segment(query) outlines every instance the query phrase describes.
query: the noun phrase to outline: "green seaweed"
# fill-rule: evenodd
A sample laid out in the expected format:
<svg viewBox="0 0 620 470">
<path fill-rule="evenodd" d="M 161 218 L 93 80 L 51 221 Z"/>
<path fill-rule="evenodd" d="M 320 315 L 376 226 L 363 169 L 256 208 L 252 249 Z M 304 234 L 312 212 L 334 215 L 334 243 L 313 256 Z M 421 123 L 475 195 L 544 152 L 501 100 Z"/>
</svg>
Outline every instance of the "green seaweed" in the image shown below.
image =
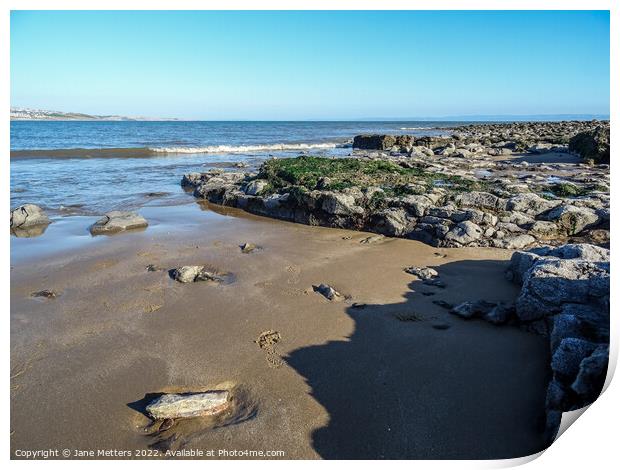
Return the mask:
<svg viewBox="0 0 620 470">
<path fill-rule="evenodd" d="M 270 191 L 277 192 L 295 185 L 309 190 L 320 189 L 339 191 L 352 187 L 363 189 L 371 187 L 380 187 L 385 191 L 384 196 L 392 197 L 429 192 L 438 182 L 449 191 L 464 191 L 485 190 L 486 183 L 429 171 L 419 167 L 404 167 L 392 162 L 383 160 L 367 160 L 356 158 L 332 158 L 303 156 L 295 158 L 269 160 L 262 165 L 257 178 L 268 180 Z"/>
</svg>

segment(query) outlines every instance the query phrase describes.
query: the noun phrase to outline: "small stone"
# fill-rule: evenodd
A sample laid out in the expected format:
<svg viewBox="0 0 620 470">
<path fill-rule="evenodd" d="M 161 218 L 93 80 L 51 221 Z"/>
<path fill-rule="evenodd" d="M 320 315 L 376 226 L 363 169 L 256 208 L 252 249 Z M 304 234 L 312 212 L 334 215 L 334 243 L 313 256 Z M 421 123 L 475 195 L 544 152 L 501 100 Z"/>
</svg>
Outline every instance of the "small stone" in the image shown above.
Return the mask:
<svg viewBox="0 0 620 470">
<path fill-rule="evenodd" d="M 321 284 L 317 286 L 313 286 L 313 290 L 319 293 L 331 301 L 340 301 L 345 297 L 331 286 L 325 284 Z"/>
<path fill-rule="evenodd" d="M 223 279 L 215 273 L 209 271 L 203 266 L 184 266 L 171 270 L 170 273 L 171 277 L 175 280 L 182 283 L 186 283 L 202 281 L 210 281 L 219 282 Z"/>
<path fill-rule="evenodd" d="M 185 418 L 214 415 L 223 411 L 227 408 L 228 404 L 229 392 L 225 390 L 218 390 L 201 393 L 169 394 L 165 394 L 154 400 L 146 407 L 147 413 L 154 419 L 168 419 Z"/>
<path fill-rule="evenodd" d="M 451 326 L 450 324 L 446 323 L 433 323 L 431 327 L 437 330 L 445 330 L 450 328 Z"/>
<path fill-rule="evenodd" d="M 250 253 L 258 248 L 257 246 L 251 243 L 245 243 L 241 245 L 240 244 L 241 252 L 245 254 Z"/>
<path fill-rule="evenodd" d="M 57 297 L 59 295 L 54 291 L 45 289 L 45 290 L 38 291 L 31 294 L 34 297 L 41 297 L 49 299 L 53 299 Z"/>
<path fill-rule="evenodd" d="M 381 241 L 386 237 L 382 235 L 374 235 L 365 238 L 361 240 L 360 241 L 361 244 L 372 244 Z"/>
<path fill-rule="evenodd" d="M 450 303 L 444 300 L 433 300 L 432 303 L 448 310 L 450 310 L 454 308 L 453 304 Z"/>
<path fill-rule="evenodd" d="M 427 267 L 420 267 L 413 266 L 403 269 L 408 273 L 417 276 L 419 279 L 424 280 L 431 279 L 435 278 L 439 276 L 438 272 L 435 269 Z"/>
</svg>

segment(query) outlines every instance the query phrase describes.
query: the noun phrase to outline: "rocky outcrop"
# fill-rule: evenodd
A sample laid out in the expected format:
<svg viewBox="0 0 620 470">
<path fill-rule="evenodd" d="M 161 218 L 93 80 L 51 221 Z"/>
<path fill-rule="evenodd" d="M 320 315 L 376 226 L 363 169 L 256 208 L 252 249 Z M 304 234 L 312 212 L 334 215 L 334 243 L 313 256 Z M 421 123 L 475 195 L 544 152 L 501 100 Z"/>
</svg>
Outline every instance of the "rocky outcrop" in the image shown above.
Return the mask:
<svg viewBox="0 0 620 470">
<path fill-rule="evenodd" d="M 368 231 L 388 236 L 415 239 L 435 246 L 446 247 L 483 246 L 511 249 L 522 249 L 550 243 L 567 243 L 573 236 L 586 241 L 592 231 L 608 233 L 609 217 L 601 199 L 546 199 L 532 192 L 510 193 L 480 191 L 458 192 L 439 186 L 423 194 L 408 194 L 393 196 L 380 187 L 357 188 L 351 187 L 336 191 L 328 189 L 309 189 L 297 186 L 268 191 L 269 183 L 256 174 L 228 172 L 213 170 L 205 173 L 185 175 L 182 182 L 183 186 L 194 187 L 194 196 L 218 204 L 240 208 L 253 213 L 310 225 L 318 225 Z"/>
<path fill-rule="evenodd" d="M 562 412 L 581 408 L 593 402 L 601 392 L 606 377 L 609 348 L 609 325 L 610 263 L 609 250 L 589 244 L 568 244 L 557 248 L 545 247 L 527 252 L 517 252 L 513 254 L 507 274 L 508 278 L 523 285 L 515 306 L 515 315 L 518 323 L 548 337 L 550 346 L 552 379 L 548 387 L 546 404 L 547 410 L 547 429 L 552 438 L 557 431 Z"/>
<path fill-rule="evenodd" d="M 108 213 L 96 222 L 89 228 L 92 235 L 108 234 L 117 233 L 123 231 L 147 227 L 148 223 L 145 218 L 134 212 L 118 211 L 113 211 Z"/>
<path fill-rule="evenodd" d="M 353 141 L 353 149 L 404 152 L 412 152 L 419 156 L 426 153 L 420 149 L 431 149 L 434 155 L 452 155 L 466 158 L 481 154 L 492 156 L 509 155 L 516 151 L 537 154 L 572 151 L 578 153 L 585 159 L 592 159 L 597 163 L 609 163 L 609 121 L 522 122 L 495 124 L 472 124 L 451 129 L 437 128 L 432 131 L 443 135 L 416 137 L 409 135 L 357 135 Z M 446 135 L 451 130 L 452 134 Z"/>
<path fill-rule="evenodd" d="M 598 126 L 594 129 L 579 133 L 571 138 L 569 142 L 569 149 L 573 152 L 578 153 L 582 158 L 591 160 L 597 163 L 610 163 L 610 131 L 609 127 Z"/>
</svg>

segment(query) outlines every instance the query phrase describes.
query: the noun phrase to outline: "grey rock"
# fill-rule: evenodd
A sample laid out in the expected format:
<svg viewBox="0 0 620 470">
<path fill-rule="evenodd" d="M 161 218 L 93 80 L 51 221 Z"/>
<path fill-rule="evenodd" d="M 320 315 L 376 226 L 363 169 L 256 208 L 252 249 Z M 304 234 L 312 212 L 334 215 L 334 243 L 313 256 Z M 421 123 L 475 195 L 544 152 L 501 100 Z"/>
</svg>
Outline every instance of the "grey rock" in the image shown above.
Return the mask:
<svg viewBox="0 0 620 470">
<path fill-rule="evenodd" d="M 331 286 L 325 284 L 321 284 L 317 286 L 313 286 L 313 290 L 318 293 L 322 295 L 326 298 L 331 301 L 340 301 L 345 297 Z"/>
<path fill-rule="evenodd" d="M 50 220 L 43 210 L 43 209 L 36 205 L 32 204 L 25 204 L 10 211 L 10 229 L 24 229 L 40 225 L 46 225 L 50 223 Z"/>
<path fill-rule="evenodd" d="M 267 187 L 269 183 L 265 180 L 257 179 L 249 182 L 245 187 L 245 194 L 249 195 L 254 196 L 260 195 Z"/>
<path fill-rule="evenodd" d="M 582 360 L 579 367 L 579 371 L 576 378 L 571 387 L 575 392 L 588 398 L 588 402 L 594 401 L 600 393 L 603 387 L 605 380 L 607 371 L 609 355 L 609 346 L 605 344 L 601 344 L 595 349 L 590 356 Z"/>
<path fill-rule="evenodd" d="M 569 235 L 575 235 L 587 228 L 595 225 L 600 222 L 600 217 L 594 210 L 583 207 L 579 207 L 572 205 L 564 205 L 554 208 L 547 216 L 548 220 L 556 222 L 559 226 L 564 228 Z"/>
<path fill-rule="evenodd" d="M 465 221 L 459 223 L 448 232 L 445 237 L 445 240 L 449 242 L 453 242 L 460 245 L 465 245 L 479 239 L 483 234 L 483 230 L 477 225 L 469 221 Z"/>
<path fill-rule="evenodd" d="M 215 273 L 209 270 L 204 266 L 184 266 L 171 270 L 170 275 L 175 280 L 182 283 L 187 283 L 203 281 L 211 281 L 218 282 L 222 281 L 222 277 Z"/>
<path fill-rule="evenodd" d="M 476 301 L 470 301 L 464 302 L 453 308 L 453 309 L 449 312 L 466 319 L 472 318 L 480 316 L 485 315 L 492 311 L 496 304 L 492 303 L 482 300 Z"/>
<path fill-rule="evenodd" d="M 413 266 L 405 268 L 405 272 L 416 276 L 422 280 L 431 279 L 435 278 L 439 276 L 438 272 L 435 269 L 427 267 L 420 267 Z"/>
<path fill-rule="evenodd" d="M 556 201 L 549 201 L 533 193 L 523 193 L 510 198 L 507 203 L 507 210 L 521 212 L 531 216 L 537 216 L 557 206 L 560 202 Z"/>
<path fill-rule="evenodd" d="M 481 192 L 473 191 L 458 195 L 455 199 L 458 204 L 463 207 L 485 208 L 490 209 L 496 209 L 499 198 L 492 194 L 485 192 Z"/>
<path fill-rule="evenodd" d="M 600 297 L 609 296 L 609 271 L 594 263 L 577 259 L 566 260 L 554 258 L 546 258 L 535 263 L 526 275 L 521 292 L 517 300 L 517 313 L 520 319 L 524 321 L 534 320 L 559 312 L 562 303 L 575 303 L 586 304 Z"/>
<path fill-rule="evenodd" d="M 325 192 L 322 201 L 322 209 L 329 214 L 336 215 L 361 215 L 364 213 L 364 209 L 356 204 L 355 198 L 351 195 L 333 192 Z"/>
<path fill-rule="evenodd" d="M 94 235 L 115 233 L 123 231 L 147 227 L 148 223 L 145 218 L 134 212 L 122 211 L 112 211 L 107 213 L 90 227 L 90 232 Z"/>
<path fill-rule="evenodd" d="M 569 378 L 571 384 L 579 372 L 581 362 L 587 357 L 591 355 L 593 351 L 597 348 L 596 344 L 582 339 L 574 338 L 566 338 L 560 344 L 553 355 L 551 365 L 553 371 L 561 377 Z"/>
<path fill-rule="evenodd" d="M 495 305 L 492 309 L 483 315 L 483 319 L 489 322 L 497 325 L 505 323 L 512 319 L 515 315 L 515 309 L 514 305 L 508 305 L 501 303 Z"/>
<path fill-rule="evenodd" d="M 146 412 L 154 419 L 165 419 L 188 418 L 215 415 L 227 409 L 229 405 L 229 392 L 224 390 L 220 390 L 201 393 L 167 394 L 161 395 L 146 406 Z"/>
</svg>

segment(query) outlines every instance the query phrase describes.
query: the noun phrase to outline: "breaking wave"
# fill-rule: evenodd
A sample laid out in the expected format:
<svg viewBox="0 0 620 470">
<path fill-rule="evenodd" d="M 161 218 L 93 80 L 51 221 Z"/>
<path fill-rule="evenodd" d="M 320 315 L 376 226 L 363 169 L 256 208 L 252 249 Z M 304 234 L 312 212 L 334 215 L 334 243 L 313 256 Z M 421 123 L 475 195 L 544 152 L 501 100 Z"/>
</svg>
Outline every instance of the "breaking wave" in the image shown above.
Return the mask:
<svg viewBox="0 0 620 470">
<path fill-rule="evenodd" d="M 158 153 L 188 153 L 192 154 L 199 153 L 237 153 L 256 152 L 275 151 L 298 150 L 323 149 L 330 149 L 347 146 L 346 144 L 327 142 L 325 143 L 290 143 L 268 144 L 246 145 L 218 145 L 198 147 L 173 147 L 151 148 L 152 151 Z"/>
</svg>

